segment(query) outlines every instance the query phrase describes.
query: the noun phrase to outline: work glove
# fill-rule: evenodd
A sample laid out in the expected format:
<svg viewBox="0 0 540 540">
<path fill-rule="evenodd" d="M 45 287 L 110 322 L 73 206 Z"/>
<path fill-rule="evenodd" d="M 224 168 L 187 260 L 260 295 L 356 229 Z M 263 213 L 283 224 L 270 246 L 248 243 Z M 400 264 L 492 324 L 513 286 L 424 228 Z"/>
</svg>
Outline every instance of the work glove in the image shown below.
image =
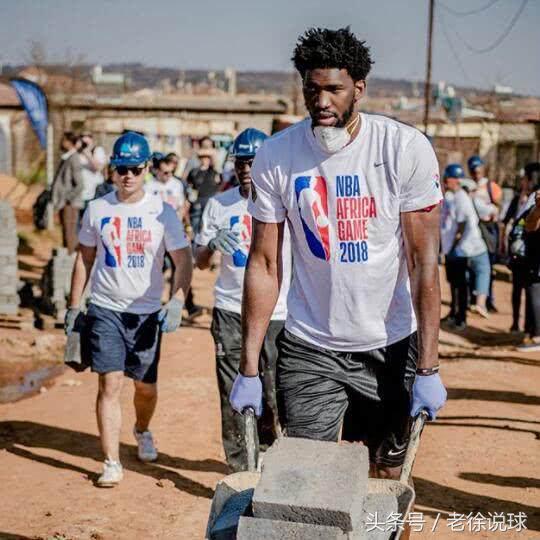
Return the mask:
<svg viewBox="0 0 540 540">
<path fill-rule="evenodd" d="M 172 298 L 160 311 L 158 314 L 158 320 L 160 323 L 161 332 L 173 332 L 177 330 L 181 323 L 182 317 L 183 301 L 176 298 Z"/>
<path fill-rule="evenodd" d="M 233 255 L 236 250 L 240 247 L 240 240 L 237 232 L 233 232 L 232 230 L 228 229 L 219 229 L 216 237 L 211 240 L 208 245 L 213 251 L 219 251 L 226 255 Z"/>
<path fill-rule="evenodd" d="M 417 375 L 414 382 L 412 392 L 412 398 L 411 415 L 413 418 L 419 415 L 422 410 L 426 409 L 429 415 L 430 420 L 434 420 L 439 409 L 446 403 L 447 393 L 438 372 L 430 375 Z"/>
<path fill-rule="evenodd" d="M 80 308 L 68 308 L 65 314 L 64 323 L 64 329 L 66 336 L 69 336 L 72 332 L 74 328 L 77 318 L 81 312 Z"/>
<path fill-rule="evenodd" d="M 234 410 L 242 414 L 246 408 L 252 408 L 254 411 L 256 416 L 260 417 L 262 413 L 262 384 L 258 375 L 247 377 L 239 373 L 236 377 L 229 398 L 229 402 Z"/>
</svg>

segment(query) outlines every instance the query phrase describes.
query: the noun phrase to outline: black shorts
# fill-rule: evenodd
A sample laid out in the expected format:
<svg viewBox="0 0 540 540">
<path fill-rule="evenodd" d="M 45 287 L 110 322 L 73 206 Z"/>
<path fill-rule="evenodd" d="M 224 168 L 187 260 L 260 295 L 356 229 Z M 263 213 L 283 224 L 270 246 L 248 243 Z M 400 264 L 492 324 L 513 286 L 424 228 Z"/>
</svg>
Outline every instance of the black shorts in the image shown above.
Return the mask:
<svg viewBox="0 0 540 540">
<path fill-rule="evenodd" d="M 392 345 L 372 351 L 351 353 L 328 350 L 311 344 L 284 330 L 279 339 L 279 356 L 277 368 L 277 397 L 281 424 L 287 436 L 333 441 L 337 441 L 342 430 L 342 440 L 363 442 L 368 446 L 371 461 L 381 466 L 396 467 L 403 464 L 410 433 L 410 408 L 418 354 L 416 333 Z"/>
<path fill-rule="evenodd" d="M 101 307 L 91 303 L 86 316 L 83 334 L 82 346 L 86 349 L 84 353 L 90 364 L 92 371 L 103 374 L 115 371 L 123 371 L 125 375 L 135 380 L 147 383 L 156 383 L 160 351 L 161 333 L 157 316 L 158 312 L 150 314 L 138 314 L 118 312 Z"/>
</svg>

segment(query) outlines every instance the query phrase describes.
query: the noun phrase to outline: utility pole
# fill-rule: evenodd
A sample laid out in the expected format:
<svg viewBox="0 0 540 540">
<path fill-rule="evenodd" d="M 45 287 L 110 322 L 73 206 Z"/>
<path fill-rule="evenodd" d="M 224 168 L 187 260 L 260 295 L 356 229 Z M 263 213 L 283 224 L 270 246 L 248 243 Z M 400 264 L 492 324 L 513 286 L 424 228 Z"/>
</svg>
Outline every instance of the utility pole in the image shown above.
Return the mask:
<svg viewBox="0 0 540 540">
<path fill-rule="evenodd" d="M 429 120 L 431 93 L 431 78 L 432 56 L 432 44 L 435 0 L 429 0 L 429 17 L 428 30 L 427 53 L 427 61 L 424 97 L 425 101 L 424 114 L 424 133 L 427 135 Z"/>
</svg>

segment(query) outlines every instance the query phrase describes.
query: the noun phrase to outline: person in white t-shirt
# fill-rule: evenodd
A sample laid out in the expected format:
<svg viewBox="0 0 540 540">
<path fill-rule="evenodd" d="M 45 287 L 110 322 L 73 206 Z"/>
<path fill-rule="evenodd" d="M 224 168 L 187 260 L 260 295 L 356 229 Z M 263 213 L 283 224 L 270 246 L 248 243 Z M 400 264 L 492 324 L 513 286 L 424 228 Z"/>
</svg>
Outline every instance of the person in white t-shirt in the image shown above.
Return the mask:
<svg viewBox="0 0 540 540">
<path fill-rule="evenodd" d="M 277 371 L 277 393 L 281 424 L 287 436 L 337 441 L 341 428 L 343 439 L 363 441 L 369 448 L 373 476 L 398 478 L 410 434 L 410 419 L 425 409 L 433 420 L 447 398 L 438 370 L 438 337 L 440 313 L 440 292 L 438 274 L 439 228 L 441 193 L 438 162 L 427 138 L 415 129 L 387 118 L 359 113 L 359 102 L 364 94 L 371 61 L 369 49 L 346 28 L 335 30 L 312 28 L 299 39 L 292 59 L 303 81 L 303 92 L 310 117 L 269 138 L 258 151 L 252 170 L 252 196 L 248 208 L 253 218 L 253 240 L 246 270 L 242 316 L 243 340 L 241 365 L 229 399 L 235 410 L 261 405 L 261 393 L 257 359 L 278 293 L 279 277 L 277 260 L 286 224 L 290 230 L 294 270 L 287 302 L 288 316 L 280 341 Z"/>
<path fill-rule="evenodd" d="M 181 219 L 182 219 L 185 200 L 184 188 L 180 180 L 174 177 L 174 165 L 162 158 L 159 162 L 155 172 L 155 176 L 145 184 L 145 190 L 153 195 L 157 195 L 165 202 L 171 205 Z"/>
<path fill-rule="evenodd" d="M 104 471 L 96 483 L 100 486 L 111 487 L 122 481 L 123 473 L 119 458 L 119 439 L 121 424 L 120 396 L 125 374 L 134 380 L 136 421 L 133 430 L 138 446 L 138 457 L 143 461 L 156 461 L 157 455 L 149 425 L 157 400 L 157 378 L 161 333 L 176 330 L 180 324 L 184 299 L 190 284 L 192 267 L 190 245 L 173 207 L 144 191 L 143 184 L 150 152 L 146 139 L 138 133 L 128 131 L 116 141 L 111 160 L 117 190 L 90 202 L 84 215 L 79 237 L 79 247 L 73 271 L 70 300 L 65 323 L 66 334 L 70 335 L 76 323 L 81 330 L 81 353 L 87 357 L 93 371 L 99 373 L 99 386 L 97 400 L 97 416 L 103 451 L 105 455 Z M 173 296 L 165 306 L 161 307 L 163 280 L 162 270 L 165 251 L 174 262 Z M 91 282 L 90 304 L 86 316 L 80 313 L 82 295 L 89 278 Z"/>
<path fill-rule="evenodd" d="M 83 185 L 84 187 L 82 195 L 83 200 L 86 208 L 89 201 L 95 198 L 96 189 L 104 180 L 103 171 L 107 163 L 107 157 L 104 148 L 95 144 L 92 133 L 86 132 L 81 135 L 81 143 L 80 156 L 82 168 Z"/>
<path fill-rule="evenodd" d="M 240 364 L 241 338 L 242 334 L 241 319 L 242 294 L 245 270 L 252 236 L 252 220 L 248 210 L 248 200 L 251 190 L 251 165 L 258 149 L 267 136 L 259 130 L 248 128 L 238 135 L 233 144 L 230 156 L 234 159 L 235 171 L 239 185 L 210 199 L 203 213 L 201 229 L 196 238 L 196 263 L 201 270 L 209 267 L 212 254 L 216 251 L 221 252 L 221 268 L 215 287 L 215 301 L 211 330 L 216 348 L 216 367 L 221 406 L 223 446 L 229 466 L 235 472 L 247 470 L 248 463 L 243 432 L 244 428 L 242 417 L 234 412 L 227 400 Z M 279 297 L 270 319 L 259 358 L 259 369 L 264 391 L 263 415 L 258 424 L 259 442 L 263 448 L 270 445 L 280 433 L 275 392 L 275 376 L 277 356 L 277 337 L 283 328 L 287 314 L 286 301 L 290 280 L 291 269 L 290 246 L 286 238 L 282 252 L 282 276 Z M 257 407 L 255 413 L 261 417 L 261 409 Z"/>
</svg>

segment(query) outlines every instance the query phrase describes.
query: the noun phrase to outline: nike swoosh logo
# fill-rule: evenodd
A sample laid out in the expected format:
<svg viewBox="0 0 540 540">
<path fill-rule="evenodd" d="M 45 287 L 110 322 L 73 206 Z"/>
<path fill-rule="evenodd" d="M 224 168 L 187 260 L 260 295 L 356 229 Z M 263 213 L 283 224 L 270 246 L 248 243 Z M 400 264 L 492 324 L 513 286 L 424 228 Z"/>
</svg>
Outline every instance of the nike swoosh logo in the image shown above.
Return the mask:
<svg viewBox="0 0 540 540">
<path fill-rule="evenodd" d="M 407 448 L 405 447 L 404 449 L 397 451 L 389 450 L 388 453 L 389 456 L 397 456 L 405 452 L 406 452 Z"/>
<path fill-rule="evenodd" d="M 382 162 L 378 162 L 380 163 L 375 162 L 374 165 L 376 167 L 378 167 L 387 163 L 384 161 Z"/>
</svg>

